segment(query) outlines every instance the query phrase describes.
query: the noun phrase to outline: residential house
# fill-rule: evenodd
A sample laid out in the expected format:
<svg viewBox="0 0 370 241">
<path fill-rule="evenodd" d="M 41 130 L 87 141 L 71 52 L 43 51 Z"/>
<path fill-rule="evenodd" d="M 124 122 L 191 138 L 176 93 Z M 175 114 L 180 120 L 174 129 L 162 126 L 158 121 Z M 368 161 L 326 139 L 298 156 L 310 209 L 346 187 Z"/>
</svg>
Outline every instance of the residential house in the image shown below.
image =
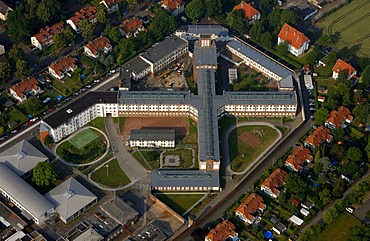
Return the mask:
<svg viewBox="0 0 370 241">
<path fill-rule="evenodd" d="M 130 18 L 132 19 L 127 19 L 122 22 L 119 26 L 119 29 L 122 35 L 128 38 L 132 36 L 136 37 L 137 35 L 140 31 L 144 31 L 144 27 L 142 22 L 140 19 L 136 18 Z"/>
<path fill-rule="evenodd" d="M 289 25 L 289 24 L 285 23 L 280 32 L 278 36 L 278 44 L 285 43 L 288 45 L 288 51 L 292 53 L 293 55 L 298 56 L 299 56 L 304 53 L 304 51 L 308 50 L 310 41 L 305 35 Z"/>
<path fill-rule="evenodd" d="M 323 126 L 320 126 L 312 133 L 307 137 L 304 143 L 304 145 L 308 148 L 313 149 L 322 144 L 325 142 L 329 143 L 333 140 L 333 136 L 330 134 L 330 130 L 327 128 Z"/>
<path fill-rule="evenodd" d="M 350 79 L 357 74 L 357 70 L 349 64 L 344 61 L 340 59 L 338 59 L 332 70 L 333 70 L 332 77 L 335 79 L 337 79 L 339 76 L 340 71 L 345 71 L 346 76 L 348 80 Z"/>
<path fill-rule="evenodd" d="M 221 223 L 220 223 L 206 235 L 205 240 L 206 241 L 223 241 L 228 239 L 229 238 L 234 241 L 235 241 L 239 240 L 238 235 L 238 234 L 236 231 L 235 225 L 229 221 L 227 220 L 225 220 Z"/>
<path fill-rule="evenodd" d="M 239 206 L 235 211 L 235 216 L 239 218 L 244 222 L 248 224 L 253 224 L 260 213 L 261 215 L 266 208 L 266 206 L 262 197 L 256 194 L 251 194 L 244 202 L 239 205 Z"/>
<path fill-rule="evenodd" d="M 4 45 L 0 45 L 0 56 L 5 54 L 5 49 Z M 2 62 L 2 61 L 1 60 L 1 62 Z"/>
<path fill-rule="evenodd" d="M 31 44 L 38 48 L 38 49 L 43 50 L 43 48 L 44 48 L 53 44 L 53 38 L 55 34 L 59 33 L 65 29 L 62 22 L 60 22 L 50 26 L 52 27 L 47 26 L 44 28 L 40 29 L 40 32 L 31 37 Z"/>
<path fill-rule="evenodd" d="M 276 198 L 280 195 L 280 191 L 279 189 L 283 184 L 286 178 L 287 174 L 285 171 L 279 168 L 278 168 L 268 177 L 263 181 L 260 187 L 261 190 L 272 197 L 272 198 Z"/>
<path fill-rule="evenodd" d="M 286 166 L 291 170 L 297 172 L 301 172 L 305 163 L 309 163 L 312 161 L 313 157 L 309 149 L 303 146 L 300 146 L 294 150 L 292 154 L 291 153 L 285 161 L 285 166 Z"/>
<path fill-rule="evenodd" d="M 119 3 L 120 3 L 124 0 L 104 0 L 99 3 L 102 4 L 107 8 L 107 12 L 110 14 L 118 10 L 119 8 Z"/>
<path fill-rule="evenodd" d="M 185 4 L 183 0 L 164 0 L 162 4 L 162 7 L 171 13 L 172 16 L 176 16 L 180 14 L 185 11 L 184 10 Z"/>
<path fill-rule="evenodd" d="M 284 223 L 278 222 L 273 226 L 272 230 L 278 234 L 280 235 L 281 234 L 285 232 L 286 228 L 287 227 L 283 224 Z"/>
<path fill-rule="evenodd" d="M 13 97 L 21 102 L 23 102 L 27 100 L 30 96 L 38 95 L 41 91 L 41 87 L 40 89 L 39 84 L 36 79 L 37 78 L 31 77 L 29 77 L 14 85 L 9 89 L 12 96 Z"/>
<path fill-rule="evenodd" d="M 0 0 L 0 19 L 4 21 L 8 20 L 7 19 L 7 18 L 9 11 L 13 11 L 13 9 L 11 8 L 2 1 Z"/>
<path fill-rule="evenodd" d="M 106 54 L 110 52 L 112 49 L 112 44 L 111 46 L 110 41 L 107 37 L 103 36 L 101 36 L 91 41 L 87 44 L 84 47 L 84 53 L 88 56 L 92 57 L 93 58 L 98 58 L 99 56 L 99 52 L 102 52 Z"/>
<path fill-rule="evenodd" d="M 67 72 L 73 72 L 77 67 L 75 59 L 69 56 L 67 56 L 54 62 L 48 67 L 49 73 L 53 76 L 58 79 L 63 79 L 67 73 L 68 76 L 70 74 Z"/>
<path fill-rule="evenodd" d="M 314 207 L 314 205 L 311 201 L 307 199 L 307 200 L 301 203 L 301 206 L 306 209 L 308 209 L 306 210 L 310 209 Z"/>
<path fill-rule="evenodd" d="M 242 2 L 234 7 L 233 11 L 237 10 L 241 10 L 243 12 L 245 17 L 248 21 L 250 25 L 254 23 L 254 21 L 259 20 L 261 16 L 260 12 L 250 4 L 245 2 L 246 1 L 242 1 Z"/>
<path fill-rule="evenodd" d="M 97 10 L 95 6 L 89 6 L 91 7 L 81 9 L 77 12 L 76 12 L 74 16 L 70 18 L 66 21 L 72 28 L 76 33 L 80 33 L 81 32 L 80 23 L 82 20 L 87 19 L 90 23 L 95 24 L 97 21 L 96 16 Z"/>
<path fill-rule="evenodd" d="M 337 108 L 339 109 L 337 110 L 332 110 L 328 119 L 326 120 L 325 125 L 327 127 L 330 129 L 339 128 L 346 128 L 346 123 L 351 123 L 353 119 L 353 117 L 349 109 L 343 106 L 341 106 Z"/>
</svg>

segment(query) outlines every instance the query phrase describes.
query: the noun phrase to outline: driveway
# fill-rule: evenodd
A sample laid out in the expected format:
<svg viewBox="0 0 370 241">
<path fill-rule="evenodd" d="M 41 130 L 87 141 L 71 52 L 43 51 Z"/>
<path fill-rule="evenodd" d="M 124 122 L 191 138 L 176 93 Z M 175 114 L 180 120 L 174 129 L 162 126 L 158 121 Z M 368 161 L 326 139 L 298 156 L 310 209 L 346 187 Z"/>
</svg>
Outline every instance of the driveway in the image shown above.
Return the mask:
<svg viewBox="0 0 370 241">
<path fill-rule="evenodd" d="M 370 219 L 368 216 L 367 218 L 367 213 L 370 209 L 370 199 L 367 200 L 367 201 L 354 211 L 353 215 L 367 225 L 370 225 Z"/>
</svg>

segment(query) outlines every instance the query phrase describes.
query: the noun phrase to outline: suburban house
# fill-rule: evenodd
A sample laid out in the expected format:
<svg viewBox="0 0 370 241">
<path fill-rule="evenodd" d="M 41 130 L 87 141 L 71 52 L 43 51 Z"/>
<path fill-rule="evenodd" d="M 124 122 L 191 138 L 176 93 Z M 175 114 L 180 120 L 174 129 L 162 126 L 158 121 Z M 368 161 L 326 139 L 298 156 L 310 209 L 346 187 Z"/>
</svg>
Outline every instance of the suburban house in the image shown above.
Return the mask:
<svg viewBox="0 0 370 241">
<path fill-rule="evenodd" d="M 292 154 L 289 155 L 285 162 L 285 166 L 286 166 L 291 170 L 297 172 L 301 172 L 305 163 L 310 163 L 313 159 L 313 157 L 309 149 L 303 146 L 300 146 L 294 150 Z"/>
<path fill-rule="evenodd" d="M 304 143 L 304 145 L 308 148 L 312 149 L 312 150 L 316 147 L 324 143 L 325 142 L 329 143 L 333 140 L 333 136 L 330 134 L 330 130 L 327 128 L 323 126 L 320 126 L 312 133 L 307 137 Z"/>
<path fill-rule="evenodd" d="M 99 3 L 102 4 L 107 8 L 107 11 L 109 14 L 114 12 L 118 10 L 119 8 L 119 3 L 123 2 L 121 1 L 123 0 L 104 0 Z"/>
<path fill-rule="evenodd" d="M 330 129 L 339 128 L 346 128 L 346 124 L 344 123 L 351 123 L 353 119 L 353 117 L 349 109 L 343 106 L 338 107 L 338 110 L 332 110 L 328 119 L 326 120 L 325 125 L 327 127 Z"/>
<path fill-rule="evenodd" d="M 92 57 L 93 58 L 98 58 L 99 56 L 99 52 L 102 52 L 106 54 L 110 52 L 112 49 L 112 44 L 111 46 L 110 41 L 107 37 L 103 36 L 101 36 L 99 37 L 94 39 L 84 46 L 84 53 L 88 56 Z"/>
<path fill-rule="evenodd" d="M 283 223 L 279 222 L 278 222 L 275 224 L 274 225 L 272 229 L 273 231 L 280 235 L 280 234 L 284 233 L 287 228 L 286 227 Z"/>
<path fill-rule="evenodd" d="M 285 43 L 287 43 L 289 52 L 296 56 L 299 56 L 304 53 L 304 51 L 308 50 L 310 41 L 305 35 L 289 25 L 289 24 L 285 23 L 280 32 L 278 36 L 278 44 Z"/>
<path fill-rule="evenodd" d="M 39 88 L 39 84 L 36 79 L 37 78 L 31 77 L 29 77 L 10 87 L 9 91 L 12 96 L 13 97 L 21 102 L 23 102 L 27 100 L 30 96 L 33 96 L 38 94 L 42 91 L 40 87 Z"/>
<path fill-rule="evenodd" d="M 0 56 L 5 54 L 5 49 L 4 45 L 0 45 Z"/>
<path fill-rule="evenodd" d="M 31 37 L 31 44 L 38 48 L 38 49 L 43 50 L 43 48 L 44 48 L 53 44 L 53 38 L 55 34 L 59 33 L 65 29 L 62 22 L 60 22 L 50 26 L 52 27 L 47 26 L 44 28 L 40 29 L 40 32 Z"/>
<path fill-rule="evenodd" d="M 184 9 L 185 5 L 184 1 L 180 0 L 164 0 L 162 4 L 162 7 L 171 13 L 172 16 L 176 16 L 184 12 Z"/>
<path fill-rule="evenodd" d="M 67 73 L 68 76 L 69 75 L 71 75 L 67 72 L 73 72 L 77 67 L 75 59 L 69 56 L 67 56 L 54 62 L 48 67 L 49 73 L 53 76 L 58 79 L 63 79 Z"/>
<path fill-rule="evenodd" d="M 279 189 L 283 184 L 286 178 L 287 174 L 285 171 L 279 168 L 278 168 L 268 177 L 263 181 L 260 187 L 261 190 L 267 194 L 274 198 L 276 198 L 280 195 L 280 191 Z"/>
<path fill-rule="evenodd" d="M 206 235 L 205 240 L 206 241 L 222 241 L 226 240 L 230 238 L 231 240 L 235 241 L 239 240 L 238 235 L 238 234 L 236 231 L 235 225 L 229 221 L 227 220 L 225 220 L 221 223 L 220 223 Z"/>
<path fill-rule="evenodd" d="M 87 19 L 90 23 L 95 24 L 97 21 L 96 16 L 97 10 L 95 6 L 89 6 L 91 7 L 81 9 L 77 12 L 76 12 L 74 16 L 70 18 L 66 21 L 73 29 L 76 33 L 80 33 L 81 32 L 80 23 L 82 20 Z"/>
<path fill-rule="evenodd" d="M 349 64 L 344 61 L 340 59 L 338 59 L 332 70 L 333 70 L 332 77 L 335 79 L 337 79 L 339 76 L 340 71 L 345 71 L 346 76 L 348 80 L 350 79 L 357 74 L 357 70 Z"/>
<path fill-rule="evenodd" d="M 122 22 L 119 26 L 119 29 L 122 35 L 128 38 L 132 36 L 136 37 L 139 32 L 144 30 L 144 27 L 142 21 L 138 18 L 130 18 L 132 19 L 127 19 Z"/>
<path fill-rule="evenodd" d="M 267 206 L 264 203 L 264 201 L 261 196 L 260 196 L 256 194 L 252 194 L 245 200 L 243 201 L 235 211 L 235 216 L 242 220 L 244 222 L 248 224 L 253 224 L 257 217 L 263 213 Z"/>
<path fill-rule="evenodd" d="M 9 11 L 13 11 L 13 9 L 8 6 L 2 1 L 0 0 L 0 19 L 4 21 L 8 20 L 7 19 L 8 13 Z"/>
<path fill-rule="evenodd" d="M 254 23 L 254 21 L 259 20 L 261 16 L 260 12 L 250 4 L 245 2 L 246 1 L 242 1 L 242 2 L 234 7 L 233 11 L 237 10 L 241 10 L 243 12 L 245 17 L 248 21 L 250 25 Z"/>
</svg>

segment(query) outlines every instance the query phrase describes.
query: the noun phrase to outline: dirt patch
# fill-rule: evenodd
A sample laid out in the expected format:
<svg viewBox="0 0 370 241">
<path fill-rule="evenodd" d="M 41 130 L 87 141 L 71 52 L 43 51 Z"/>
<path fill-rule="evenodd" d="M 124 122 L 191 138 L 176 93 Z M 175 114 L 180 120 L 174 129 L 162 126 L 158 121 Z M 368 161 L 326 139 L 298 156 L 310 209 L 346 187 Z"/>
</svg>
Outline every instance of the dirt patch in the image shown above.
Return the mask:
<svg viewBox="0 0 370 241">
<path fill-rule="evenodd" d="M 184 136 L 189 134 L 189 127 L 188 118 L 184 117 L 129 117 L 125 119 L 124 130 L 124 135 L 129 135 L 131 130 L 150 129 L 174 129 L 177 136 L 180 135 Z"/>
<path fill-rule="evenodd" d="M 240 134 L 239 139 L 244 142 L 250 146 L 254 148 L 259 146 L 262 142 L 262 141 L 257 138 L 253 135 L 247 131 L 244 131 L 244 132 Z"/>
</svg>

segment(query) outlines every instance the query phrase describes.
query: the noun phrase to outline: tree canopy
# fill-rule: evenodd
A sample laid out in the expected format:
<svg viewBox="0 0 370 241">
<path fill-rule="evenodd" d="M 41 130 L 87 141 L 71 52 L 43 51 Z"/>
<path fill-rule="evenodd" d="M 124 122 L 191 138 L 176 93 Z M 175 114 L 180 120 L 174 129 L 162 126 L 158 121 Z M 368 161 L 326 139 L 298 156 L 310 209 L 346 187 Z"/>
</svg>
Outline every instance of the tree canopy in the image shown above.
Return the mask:
<svg viewBox="0 0 370 241">
<path fill-rule="evenodd" d="M 193 0 L 188 4 L 186 5 L 185 10 L 186 15 L 192 20 L 196 20 L 201 18 L 204 14 L 204 7 L 202 1 L 203 0 Z"/>
<path fill-rule="evenodd" d="M 314 115 L 315 119 L 315 124 L 323 126 L 326 120 L 329 116 L 329 111 L 326 109 L 322 107 L 318 109 L 317 110 Z"/>
<path fill-rule="evenodd" d="M 10 11 L 8 14 L 7 23 L 7 27 L 8 25 L 7 31 L 13 41 L 18 43 L 27 41 L 31 33 L 31 26 L 29 22 L 24 16 L 24 7 L 22 5 L 15 7 L 14 11 Z"/>
<path fill-rule="evenodd" d="M 156 15 L 151 25 L 150 24 L 150 29 L 153 33 L 156 39 L 159 40 L 163 38 L 169 34 L 170 33 L 176 30 L 177 26 L 177 25 L 173 17 L 172 17 L 163 9 L 161 8 L 157 10 Z"/>
<path fill-rule="evenodd" d="M 63 7 L 60 1 L 56 0 L 41 0 L 41 1 L 38 5 L 36 13 L 36 15 L 43 23 L 47 23 L 56 21 L 60 19 L 61 15 L 63 12 Z"/>
<path fill-rule="evenodd" d="M 57 177 L 57 173 L 53 167 L 47 162 L 39 162 L 33 170 L 33 172 L 32 181 L 36 183 L 39 186 L 47 186 L 51 184 L 51 182 L 55 181 Z"/>
<path fill-rule="evenodd" d="M 83 36 L 84 40 L 90 40 L 94 35 L 95 29 L 94 25 L 87 20 L 88 19 L 83 19 L 80 23 L 82 34 L 82 38 Z"/>
<path fill-rule="evenodd" d="M 241 10 L 237 10 L 229 13 L 226 18 L 226 22 L 229 27 L 234 30 L 241 34 L 243 34 L 247 33 L 248 29 L 248 27 L 245 21 L 244 20 L 244 14 Z"/>
</svg>

